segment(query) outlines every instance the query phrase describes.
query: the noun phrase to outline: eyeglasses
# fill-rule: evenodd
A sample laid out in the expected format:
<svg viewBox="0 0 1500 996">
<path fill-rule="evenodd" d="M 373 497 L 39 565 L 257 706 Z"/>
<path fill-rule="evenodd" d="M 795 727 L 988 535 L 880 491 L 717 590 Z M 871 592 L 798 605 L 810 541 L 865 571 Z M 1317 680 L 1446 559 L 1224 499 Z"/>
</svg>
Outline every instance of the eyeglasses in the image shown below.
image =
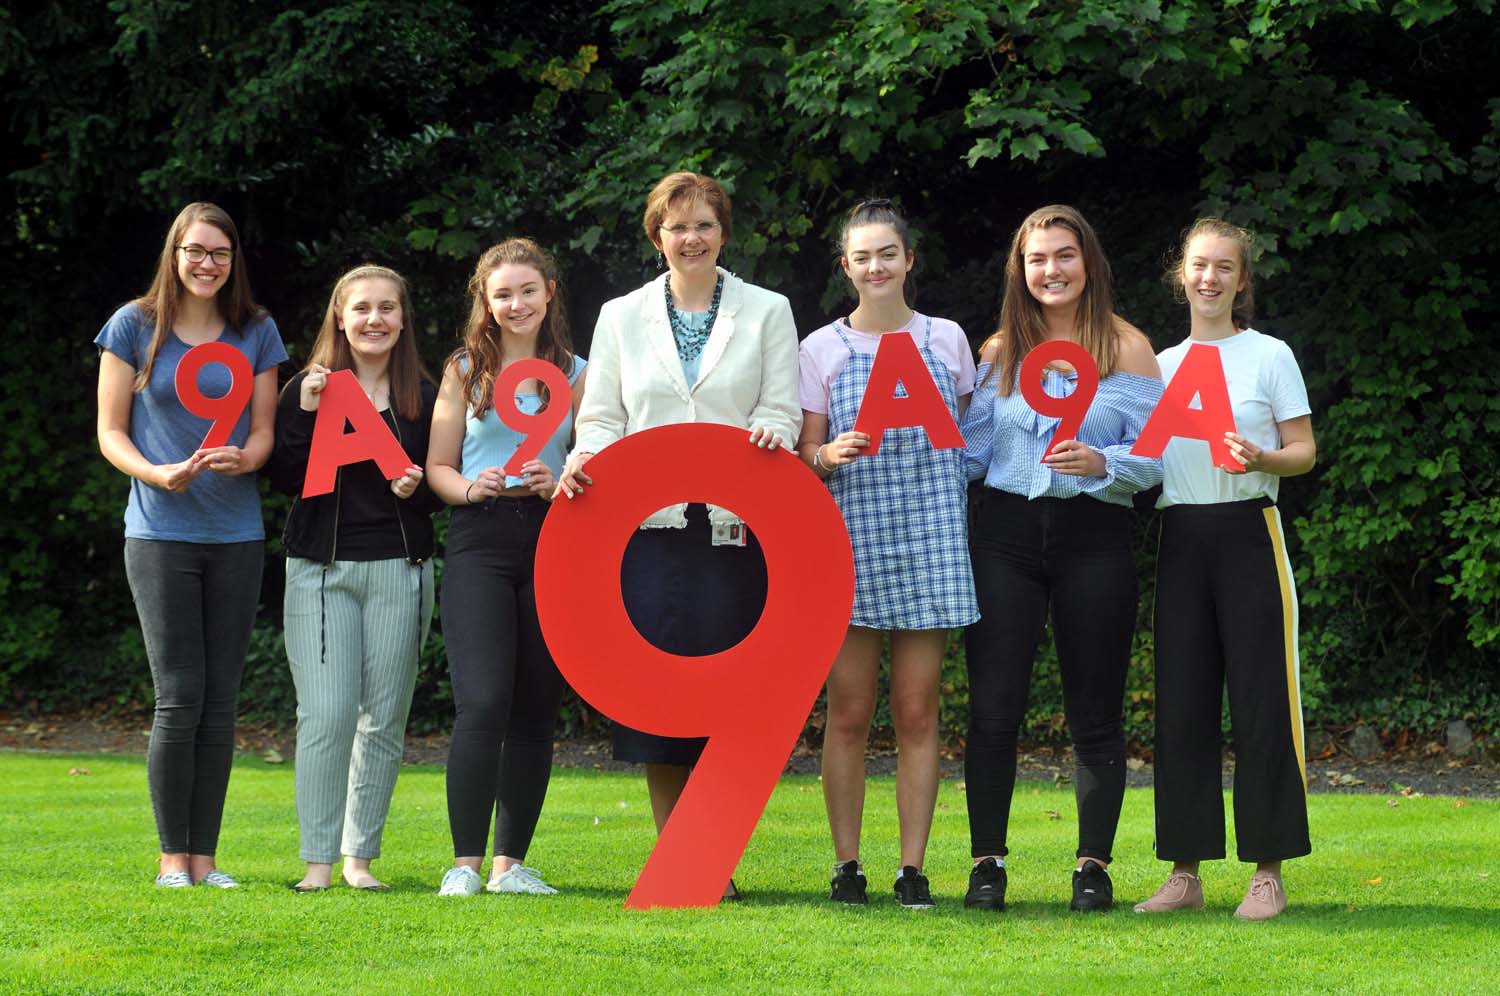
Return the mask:
<svg viewBox="0 0 1500 996">
<path fill-rule="evenodd" d="M 701 238 L 706 238 L 720 228 L 720 224 L 716 221 L 709 222 L 705 221 L 690 226 L 685 224 L 663 225 L 660 230 L 675 238 L 682 238 L 691 232 Z"/>
<path fill-rule="evenodd" d="M 228 248 L 209 250 L 202 246 L 194 244 L 176 246 L 176 248 L 182 251 L 187 260 L 192 263 L 201 263 L 206 258 L 211 258 L 214 263 L 221 266 L 229 265 L 233 258 L 233 250 Z"/>
</svg>

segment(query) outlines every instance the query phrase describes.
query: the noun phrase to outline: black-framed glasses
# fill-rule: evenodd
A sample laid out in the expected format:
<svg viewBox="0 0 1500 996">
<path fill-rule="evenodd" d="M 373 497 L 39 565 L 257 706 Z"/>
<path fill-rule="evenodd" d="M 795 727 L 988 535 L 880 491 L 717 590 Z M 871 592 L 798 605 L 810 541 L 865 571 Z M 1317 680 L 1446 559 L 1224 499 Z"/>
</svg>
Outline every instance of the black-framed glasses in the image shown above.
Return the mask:
<svg viewBox="0 0 1500 996">
<path fill-rule="evenodd" d="M 234 251 L 229 248 L 222 248 L 210 250 L 200 245 L 191 244 L 177 246 L 176 248 L 181 251 L 189 262 L 200 263 L 206 258 L 211 258 L 216 265 L 225 266 L 232 262 Z"/>
<path fill-rule="evenodd" d="M 690 225 L 684 224 L 662 225 L 660 230 L 676 238 L 683 238 L 691 232 L 701 238 L 707 238 L 720 228 L 718 221 L 705 221 Z"/>
</svg>

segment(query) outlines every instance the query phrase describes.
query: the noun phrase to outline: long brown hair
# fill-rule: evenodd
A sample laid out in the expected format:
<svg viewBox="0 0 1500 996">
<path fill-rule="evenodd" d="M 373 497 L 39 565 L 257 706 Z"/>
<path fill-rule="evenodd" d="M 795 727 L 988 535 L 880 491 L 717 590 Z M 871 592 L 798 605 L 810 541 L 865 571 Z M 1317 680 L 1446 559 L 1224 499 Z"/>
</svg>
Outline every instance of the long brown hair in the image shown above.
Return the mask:
<svg viewBox="0 0 1500 996">
<path fill-rule="evenodd" d="M 1091 354 L 1102 378 L 1114 372 L 1117 364 L 1118 344 L 1126 325 L 1113 311 L 1111 269 L 1094 230 L 1077 210 L 1067 205 L 1050 205 L 1031 212 L 1015 232 L 1007 257 L 1005 271 L 1005 289 L 998 329 L 994 336 L 999 342 L 999 355 L 990 375 L 999 375 L 999 394 L 1008 395 L 1015 389 L 1017 373 L 1026 354 L 1046 339 L 1046 325 L 1041 305 L 1031 294 L 1025 278 L 1025 245 L 1032 232 L 1056 226 L 1070 230 L 1078 241 L 1087 282 L 1078 304 L 1075 329 L 1078 342 Z"/>
<path fill-rule="evenodd" d="M 450 357 L 450 362 L 465 360 L 467 367 L 463 372 L 463 390 L 470 412 L 480 418 L 492 407 L 494 386 L 502 365 L 500 330 L 493 317 L 487 297 L 486 286 L 491 274 L 505 264 L 525 265 L 539 271 L 552 295 L 539 330 L 536 357 L 556 366 L 571 378 L 574 359 L 560 273 L 553 257 L 530 238 L 512 237 L 492 247 L 482 254 L 468 283 L 471 307 L 461 344 Z M 551 394 L 544 383 L 539 386 L 544 405 Z"/>
<path fill-rule="evenodd" d="M 132 302 L 155 326 L 144 364 L 135 376 L 133 392 L 143 391 L 149 380 L 157 357 L 173 327 L 184 290 L 177 270 L 177 250 L 187 228 L 195 222 L 205 222 L 217 228 L 229 238 L 233 255 L 229 276 L 216 295 L 216 304 L 227 326 L 238 332 L 252 320 L 265 317 L 267 311 L 254 302 L 238 231 L 232 219 L 223 209 L 209 202 L 193 202 L 184 207 L 168 229 L 154 278 L 146 292 Z"/>
<path fill-rule="evenodd" d="M 415 344 L 416 322 L 406 281 L 400 274 L 388 267 L 367 263 L 354 268 L 341 276 L 335 284 L 308 362 L 308 369 L 316 363 L 335 371 L 353 368 L 352 352 L 346 335 L 338 323 L 351 284 L 358 280 L 376 278 L 389 280 L 396 285 L 402 312 L 402 326 L 387 367 L 391 404 L 404 420 L 413 421 L 421 415 L 421 382 L 433 380 L 419 358 Z"/>
<path fill-rule="evenodd" d="M 1175 298 L 1181 303 L 1186 301 L 1183 278 L 1183 271 L 1188 247 L 1195 237 L 1206 234 L 1225 238 L 1235 243 L 1239 250 L 1243 289 L 1237 290 L 1231 306 L 1231 319 L 1235 328 L 1242 331 L 1251 327 L 1254 313 L 1254 258 L 1257 253 L 1258 244 L 1254 232 L 1217 217 L 1201 217 L 1185 230 L 1176 251 L 1169 256 L 1163 279 L 1173 290 Z"/>
</svg>

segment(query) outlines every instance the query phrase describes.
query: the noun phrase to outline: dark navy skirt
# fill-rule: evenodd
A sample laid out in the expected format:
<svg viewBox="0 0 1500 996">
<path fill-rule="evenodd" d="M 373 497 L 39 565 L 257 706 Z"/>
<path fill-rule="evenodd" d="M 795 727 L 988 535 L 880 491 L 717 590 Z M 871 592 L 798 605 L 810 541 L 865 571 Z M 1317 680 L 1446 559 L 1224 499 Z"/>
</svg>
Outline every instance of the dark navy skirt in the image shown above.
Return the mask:
<svg viewBox="0 0 1500 996">
<path fill-rule="evenodd" d="M 763 612 L 767 587 L 765 563 L 757 540 L 749 534 L 746 546 L 713 546 L 706 505 L 689 504 L 686 529 L 654 528 L 638 530 L 627 545 L 621 568 L 622 599 L 630 619 L 642 636 L 661 650 L 685 656 L 706 656 L 732 647 L 751 632 Z M 612 738 L 614 759 L 628 762 L 690 766 L 697 762 L 707 738 L 676 738 L 647 733 L 615 723 Z M 725 708 L 738 708 L 735 703 L 725 703 Z"/>
</svg>

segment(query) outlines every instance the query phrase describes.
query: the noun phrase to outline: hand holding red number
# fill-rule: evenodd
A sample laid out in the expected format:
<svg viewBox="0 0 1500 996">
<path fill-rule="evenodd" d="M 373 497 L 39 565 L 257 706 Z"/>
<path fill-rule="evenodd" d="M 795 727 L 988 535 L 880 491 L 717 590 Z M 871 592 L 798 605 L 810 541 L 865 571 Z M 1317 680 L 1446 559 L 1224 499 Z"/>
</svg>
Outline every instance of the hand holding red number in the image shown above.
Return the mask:
<svg viewBox="0 0 1500 996">
<path fill-rule="evenodd" d="M 589 460 L 593 477 L 622 482 L 585 501 L 559 503 L 547 514 L 534 559 L 537 609 L 549 649 L 566 679 L 589 703 L 630 726 L 669 736 L 709 736 L 708 743 L 626 904 L 629 908 L 716 906 L 792 750 L 845 635 L 853 598 L 853 559 L 844 520 L 825 486 L 790 452 L 745 447 L 743 429 L 698 422 L 653 428 L 626 436 Z M 765 557 L 768 581 L 765 610 L 755 628 L 740 644 L 717 654 L 690 658 L 663 652 L 644 641 L 627 616 L 620 593 L 620 566 L 626 545 L 644 519 L 663 506 L 686 500 L 710 502 L 734 509 L 755 533 Z M 675 465 L 688 452 L 696 454 L 692 475 L 651 476 L 645 469 Z M 754 697 L 753 707 L 724 707 Z"/>
<path fill-rule="evenodd" d="M 1225 432 L 1224 442 L 1232 456 L 1239 466 L 1222 466 L 1219 468 L 1231 473 L 1241 473 L 1261 470 L 1261 458 L 1265 450 L 1237 432 Z"/>
<path fill-rule="evenodd" d="M 1098 369 L 1091 355 L 1079 344 L 1070 340 L 1050 340 L 1033 348 L 1022 361 L 1019 377 L 1022 396 L 1031 408 L 1042 415 L 1061 419 L 1053 435 L 1053 444 L 1041 459 L 1044 464 L 1052 464 L 1051 458 L 1063 441 L 1074 441 L 1097 391 L 1099 380 Z M 1046 393 L 1042 385 L 1042 374 L 1046 364 L 1061 360 L 1074 367 L 1077 377 L 1075 390 L 1066 397 L 1056 398 Z M 1073 466 L 1071 455 L 1065 466 Z"/>
<path fill-rule="evenodd" d="M 188 459 L 174 464 L 160 465 L 156 468 L 158 476 L 155 483 L 165 490 L 176 493 L 184 491 L 196 478 L 201 473 L 209 468 L 203 450 L 194 452 Z"/>
<path fill-rule="evenodd" d="M 424 476 L 423 468 L 413 465 L 406 468 L 404 476 L 391 480 L 391 490 L 396 497 L 403 500 L 412 497 Z"/>
<path fill-rule="evenodd" d="M 320 364 L 310 364 L 307 373 L 302 382 L 299 389 L 299 405 L 302 410 L 309 412 L 314 412 L 318 410 L 322 393 L 326 386 L 328 376 L 330 372 L 329 368 Z"/>
<path fill-rule="evenodd" d="M 542 497 L 550 498 L 556 486 L 556 481 L 550 467 L 544 462 L 538 459 L 534 459 L 524 463 L 520 469 L 520 475 L 531 492 Z"/>
<path fill-rule="evenodd" d="M 581 469 L 595 454 L 585 451 L 579 451 L 571 455 L 566 462 L 562 476 L 558 480 L 556 488 L 552 495 L 553 499 L 561 495 L 571 500 L 575 495 L 583 493 L 584 485 L 593 485 L 593 479 Z"/>
<path fill-rule="evenodd" d="M 1075 439 L 1066 439 L 1055 444 L 1043 457 L 1043 463 L 1047 464 L 1055 472 L 1069 476 L 1104 477 L 1107 471 L 1107 466 L 1104 455 Z"/>
<path fill-rule="evenodd" d="M 198 453 L 203 459 L 208 469 L 224 475 L 235 475 L 243 472 L 246 466 L 243 450 L 239 446 L 225 445 L 217 447 L 200 449 Z"/>
<path fill-rule="evenodd" d="M 214 449 L 225 445 L 252 395 L 254 387 L 254 373 L 246 356 L 229 343 L 214 341 L 195 346 L 184 355 L 177 367 L 174 384 L 179 401 L 187 411 L 202 418 L 212 419 L 213 423 L 201 444 L 201 449 Z M 231 378 L 229 390 L 222 397 L 210 398 L 202 394 L 198 387 L 198 373 L 209 363 L 218 363 L 227 367 Z"/>
<path fill-rule="evenodd" d="M 871 436 L 867 433 L 855 430 L 850 430 L 839 435 L 821 448 L 821 463 L 827 467 L 836 467 L 851 463 L 871 445 Z"/>
<path fill-rule="evenodd" d="M 508 476 L 523 476 L 522 466 L 537 457 L 548 441 L 565 420 L 571 408 L 571 386 L 562 371 L 554 365 L 540 359 L 528 358 L 508 364 L 496 379 L 493 397 L 495 412 L 504 425 L 525 436 L 512 457 L 503 467 Z M 513 400 L 516 388 L 523 380 L 534 378 L 547 385 L 549 396 L 545 409 L 534 414 L 520 412 Z"/>
</svg>

